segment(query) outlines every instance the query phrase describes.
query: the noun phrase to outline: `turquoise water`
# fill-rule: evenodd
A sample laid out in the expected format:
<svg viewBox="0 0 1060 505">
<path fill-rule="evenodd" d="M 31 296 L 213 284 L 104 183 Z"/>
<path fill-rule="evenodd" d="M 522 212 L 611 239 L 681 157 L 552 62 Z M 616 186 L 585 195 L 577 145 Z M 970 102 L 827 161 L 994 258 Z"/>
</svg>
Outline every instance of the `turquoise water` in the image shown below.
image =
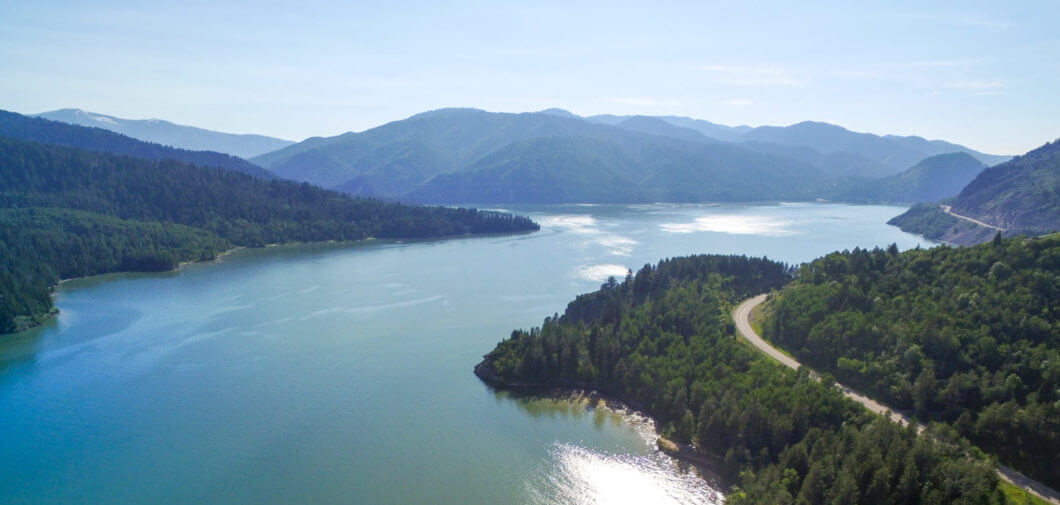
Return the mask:
<svg viewBox="0 0 1060 505">
<path fill-rule="evenodd" d="M 832 250 L 897 243 L 903 249 L 928 242 L 883 224 L 903 208 L 822 204 L 781 204 L 761 206 L 564 206 L 512 208 L 542 223 L 540 233 L 416 242 L 309 245 L 238 251 L 216 262 L 190 265 L 173 273 L 111 275 L 63 282 L 56 296 L 61 315 L 41 328 L 2 338 L 0 358 L 0 503 L 251 503 L 260 504 L 393 503 L 510 504 L 565 503 L 719 503 L 716 479 L 670 460 L 655 450 L 650 420 L 584 399 L 527 399 L 491 391 L 472 374 L 472 368 L 500 338 L 562 310 L 574 295 L 597 288 L 608 277 L 662 258 L 695 253 L 741 253 L 800 263 Z"/>
</svg>

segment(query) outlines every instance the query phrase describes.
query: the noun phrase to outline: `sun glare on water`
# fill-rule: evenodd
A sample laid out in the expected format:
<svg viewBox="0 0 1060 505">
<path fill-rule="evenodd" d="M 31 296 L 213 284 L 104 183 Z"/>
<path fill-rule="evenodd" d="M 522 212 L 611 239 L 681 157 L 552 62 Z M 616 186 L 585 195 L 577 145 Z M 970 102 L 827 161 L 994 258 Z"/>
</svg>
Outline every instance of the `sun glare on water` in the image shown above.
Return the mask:
<svg viewBox="0 0 1060 505">
<path fill-rule="evenodd" d="M 790 235 L 794 233 L 789 227 L 791 223 L 764 216 L 742 215 L 709 215 L 696 218 L 692 223 L 666 223 L 659 226 L 664 232 L 675 233 L 712 232 L 743 235 L 781 236 Z"/>
<path fill-rule="evenodd" d="M 579 446 L 557 443 L 551 450 L 552 467 L 541 482 L 532 483 L 530 491 L 535 503 L 542 504 L 603 505 L 620 504 L 720 504 L 724 502 L 724 496 L 693 472 L 679 470 L 673 461 L 659 455 L 651 456 L 616 455 L 599 452 Z"/>
</svg>

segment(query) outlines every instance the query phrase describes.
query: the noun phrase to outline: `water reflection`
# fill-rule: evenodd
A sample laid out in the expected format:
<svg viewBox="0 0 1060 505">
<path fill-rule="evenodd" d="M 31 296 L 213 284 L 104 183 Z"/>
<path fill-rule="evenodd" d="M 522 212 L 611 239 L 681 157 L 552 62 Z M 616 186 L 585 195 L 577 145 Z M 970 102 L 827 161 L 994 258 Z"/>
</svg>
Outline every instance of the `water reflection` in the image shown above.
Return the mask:
<svg viewBox="0 0 1060 505">
<path fill-rule="evenodd" d="M 719 490 L 723 488 L 718 477 L 707 469 L 672 459 L 654 448 L 657 437 L 654 422 L 649 418 L 617 402 L 607 400 L 592 392 L 544 392 L 533 394 L 499 390 L 494 392 L 497 401 L 511 401 L 533 419 L 583 419 L 590 415 L 596 429 L 627 429 L 636 432 L 649 450 L 642 453 L 613 453 L 570 442 L 555 441 L 549 449 L 547 459 L 541 463 L 526 484 L 526 492 L 532 503 L 539 504 L 701 504 L 719 504 L 724 502 L 724 496 Z"/>
<path fill-rule="evenodd" d="M 598 504 L 718 504 L 724 503 L 724 495 L 712 488 L 695 472 L 680 469 L 674 462 L 665 460 L 656 455 L 647 456 L 611 454 L 571 444 L 556 443 L 550 451 L 548 468 L 527 484 L 527 492 L 533 503 L 544 504 L 558 503 L 583 505 Z"/>
</svg>

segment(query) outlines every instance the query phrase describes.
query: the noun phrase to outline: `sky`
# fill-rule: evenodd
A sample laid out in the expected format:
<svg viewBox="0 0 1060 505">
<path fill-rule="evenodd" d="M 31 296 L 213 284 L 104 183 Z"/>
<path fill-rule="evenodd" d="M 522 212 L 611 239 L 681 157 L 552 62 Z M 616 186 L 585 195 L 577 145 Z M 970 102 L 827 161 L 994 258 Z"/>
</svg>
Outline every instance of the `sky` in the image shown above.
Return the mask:
<svg viewBox="0 0 1060 505">
<path fill-rule="evenodd" d="M 520 112 L 560 107 L 581 115 L 610 114 L 683 115 L 730 125 L 786 125 L 808 120 L 832 122 L 857 131 L 943 139 L 994 154 L 1018 154 L 1060 137 L 1060 2 L 1054 0 L 1006 2 L 772 2 L 470 1 L 465 2 L 183 1 L 178 2 L 6 0 L 0 3 L 0 108 L 29 114 L 70 107 L 127 118 L 156 118 L 227 132 L 264 134 L 293 140 L 363 130 L 424 111 L 445 107 L 475 107 L 493 111 Z"/>
</svg>

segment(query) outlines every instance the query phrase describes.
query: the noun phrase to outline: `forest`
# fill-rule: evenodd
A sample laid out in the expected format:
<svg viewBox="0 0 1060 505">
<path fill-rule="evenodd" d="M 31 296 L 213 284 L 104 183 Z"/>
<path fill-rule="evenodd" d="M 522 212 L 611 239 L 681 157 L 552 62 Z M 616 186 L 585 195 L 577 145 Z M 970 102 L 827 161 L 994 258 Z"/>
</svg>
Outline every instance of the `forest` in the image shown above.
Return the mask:
<svg viewBox="0 0 1060 505">
<path fill-rule="evenodd" d="M 50 291 L 59 279 L 117 271 L 170 269 L 182 261 L 209 259 L 231 247 L 332 240 L 345 241 L 372 238 L 425 238 L 481 233 L 529 231 L 540 227 L 526 217 L 458 208 L 412 206 L 351 197 L 303 183 L 262 179 L 220 168 L 206 168 L 171 160 L 150 160 L 0 138 L 0 250 L 0 295 L 3 299 L 0 332 L 17 331 L 38 323 L 52 311 Z"/>
<path fill-rule="evenodd" d="M 870 504 L 982 504 L 1007 502 L 990 462 L 968 448 L 945 426 L 932 427 L 926 436 L 872 414 L 827 385 L 814 380 L 807 372 L 788 370 L 758 354 L 735 335 L 729 310 L 745 297 L 785 286 L 796 273 L 788 266 L 763 259 L 707 255 L 665 260 L 630 274 L 622 282 L 612 279 L 597 291 L 577 297 L 562 314 L 546 318 L 540 327 L 515 331 L 488 353 L 474 371 L 486 382 L 499 387 L 550 388 L 592 388 L 626 401 L 653 416 L 664 434 L 720 461 L 723 476 L 733 484 L 726 503 Z"/>
<path fill-rule="evenodd" d="M 858 249 L 830 254 L 801 267 L 794 282 L 782 289 L 766 309 L 763 325 L 765 337 L 819 371 L 832 373 L 838 380 L 870 394 L 897 409 L 909 411 L 922 421 L 942 421 L 1002 462 L 1055 487 L 1060 485 L 1060 366 L 1060 325 L 1057 302 L 1060 298 L 1060 234 L 1034 238 L 1000 238 L 975 247 L 918 249 L 902 252 Z"/>
</svg>

